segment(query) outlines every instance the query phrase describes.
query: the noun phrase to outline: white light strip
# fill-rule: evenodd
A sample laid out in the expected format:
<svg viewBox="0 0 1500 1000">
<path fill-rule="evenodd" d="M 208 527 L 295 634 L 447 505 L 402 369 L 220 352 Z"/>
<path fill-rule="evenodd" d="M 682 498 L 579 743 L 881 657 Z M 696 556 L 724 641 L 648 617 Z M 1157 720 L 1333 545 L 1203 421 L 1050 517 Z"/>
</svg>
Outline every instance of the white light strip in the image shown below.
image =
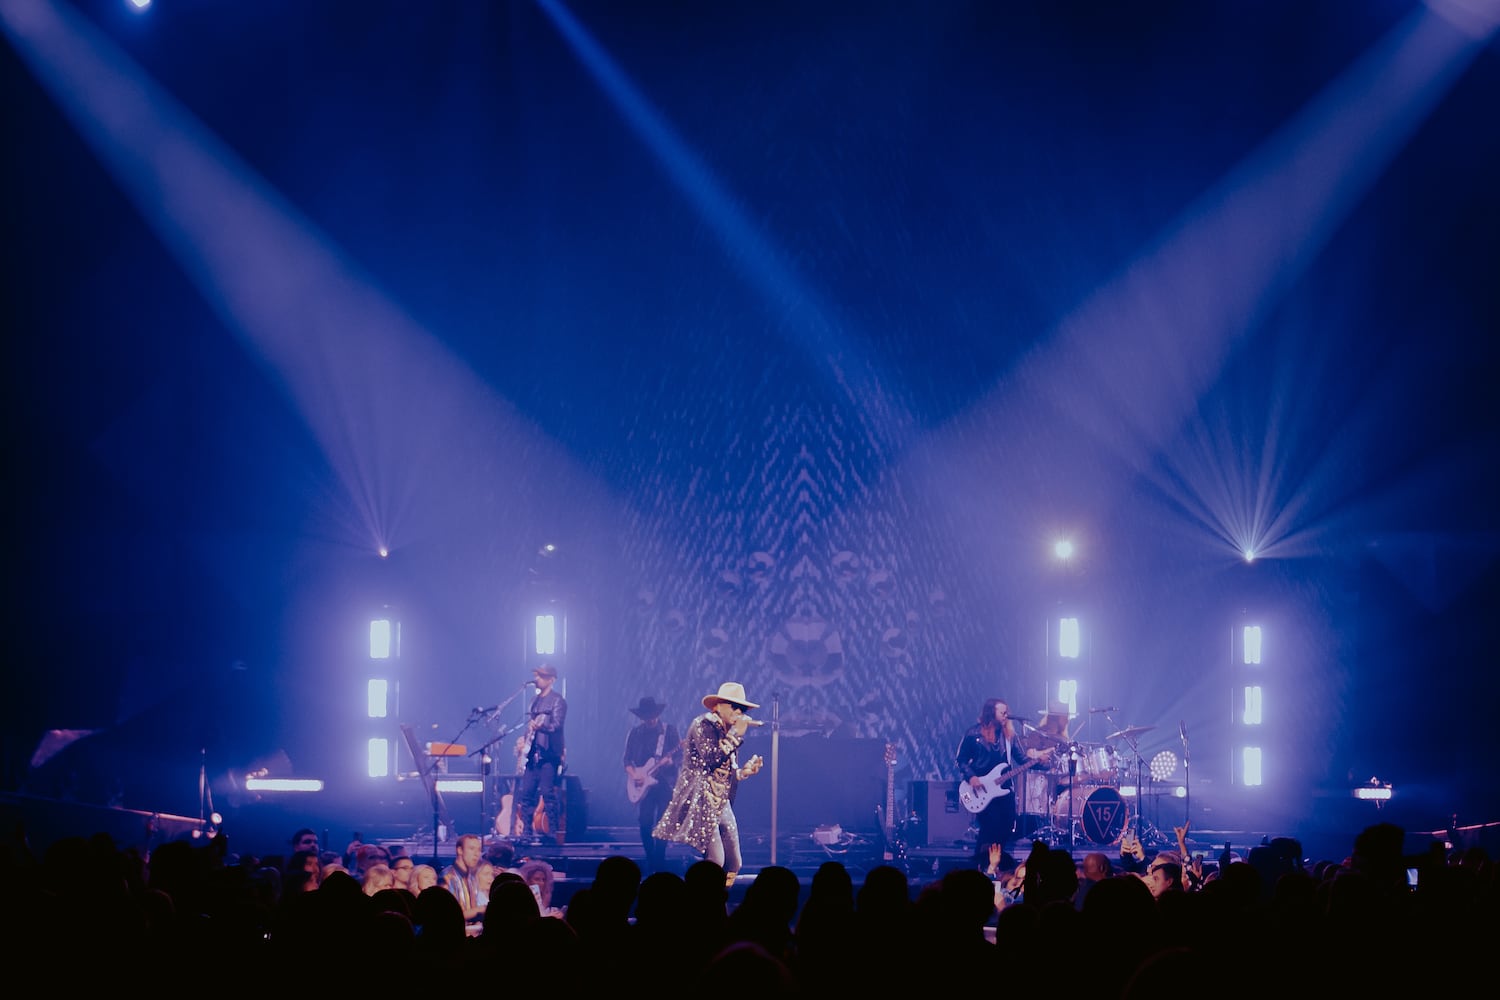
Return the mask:
<svg viewBox="0 0 1500 1000">
<path fill-rule="evenodd" d="M 485 785 L 481 779 L 440 779 L 435 782 L 437 791 L 455 793 L 481 793 Z"/>
<path fill-rule="evenodd" d="M 1364 800 L 1391 800 L 1393 790 L 1389 787 L 1360 787 L 1353 790 L 1353 797 Z"/>
<path fill-rule="evenodd" d="M 319 779 L 281 779 L 247 778 L 244 783 L 247 791 L 296 792 L 315 792 L 323 790 L 324 782 Z"/>
</svg>

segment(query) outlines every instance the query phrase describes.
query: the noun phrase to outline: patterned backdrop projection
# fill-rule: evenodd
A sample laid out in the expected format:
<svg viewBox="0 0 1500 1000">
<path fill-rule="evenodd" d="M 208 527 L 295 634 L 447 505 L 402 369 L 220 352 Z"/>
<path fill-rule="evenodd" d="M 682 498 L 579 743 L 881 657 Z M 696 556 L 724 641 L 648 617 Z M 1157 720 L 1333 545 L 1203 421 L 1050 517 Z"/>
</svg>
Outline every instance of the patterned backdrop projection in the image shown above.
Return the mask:
<svg viewBox="0 0 1500 1000">
<path fill-rule="evenodd" d="M 996 580 L 958 572 L 963 534 L 883 455 L 881 440 L 836 403 L 793 398 L 767 405 L 758 427 L 723 430 L 723 441 L 701 439 L 686 478 L 677 464 L 645 477 L 620 540 L 622 565 L 630 568 L 619 594 L 618 637 L 603 646 L 630 668 L 604 674 L 600 683 L 619 685 L 604 700 L 629 705 L 647 691 L 667 701 L 679 726 L 702 710 L 698 700 L 726 680 L 738 680 L 762 707 L 754 713 L 787 737 L 829 737 L 829 752 L 857 754 L 847 765 L 863 779 L 871 765 L 860 741 L 876 741 L 893 749 L 899 789 L 910 779 L 953 777 L 953 748 L 985 698 L 1023 684 L 1025 655 L 1015 644 L 1012 615 L 998 613 Z M 848 828 L 868 826 L 877 800 L 854 816 L 828 817 Z M 798 797 L 798 775 L 783 773 L 781 797 Z M 877 754 L 880 790 L 888 777 Z"/>
</svg>

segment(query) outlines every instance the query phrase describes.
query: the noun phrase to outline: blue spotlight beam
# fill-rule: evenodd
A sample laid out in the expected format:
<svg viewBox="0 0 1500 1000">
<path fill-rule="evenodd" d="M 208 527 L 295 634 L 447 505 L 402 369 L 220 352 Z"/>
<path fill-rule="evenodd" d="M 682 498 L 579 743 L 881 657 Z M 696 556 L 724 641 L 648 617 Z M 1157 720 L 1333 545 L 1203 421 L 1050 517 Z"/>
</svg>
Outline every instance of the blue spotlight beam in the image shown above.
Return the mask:
<svg viewBox="0 0 1500 1000">
<path fill-rule="evenodd" d="M 0 5 L 0 28 L 213 308 L 284 387 L 324 451 L 346 490 L 346 508 L 337 515 L 351 544 L 383 552 L 404 539 L 453 522 L 456 504 L 469 502 L 468 516 L 497 493 L 515 503 L 522 494 L 504 476 L 496 442 L 510 442 L 532 467 L 546 468 L 546 481 L 581 498 L 598 489 L 565 455 L 479 380 L 430 334 L 403 313 L 343 253 L 69 5 L 37 0 L 16 0 Z"/>
<path fill-rule="evenodd" d="M 763 296 L 769 311 L 785 320 L 775 328 L 789 331 L 790 345 L 845 393 L 875 445 L 892 452 L 900 447 L 914 421 L 904 406 L 889 406 L 896 417 L 874 425 L 872 401 L 891 394 L 875 371 L 868 355 L 842 334 L 835 310 L 783 263 L 786 256 L 749 221 L 743 207 L 587 31 L 559 0 L 536 0 L 611 101 L 718 238 L 728 259 L 738 264 L 748 281 Z"/>
<path fill-rule="evenodd" d="M 1495 17 L 1458 17 L 1447 3 L 1441 15 L 1423 6 L 1412 14 L 1195 204 L 1149 250 L 1062 322 L 1051 341 L 1037 346 L 960 424 L 979 424 L 1002 454 L 977 464 L 968 435 L 955 435 L 944 463 L 982 475 L 999 466 L 1045 467 L 1052 437 L 1000 433 L 1051 412 L 1061 424 L 1076 423 L 1121 465 L 1144 474 L 1163 443 L 1179 431 L 1230 355 L 1307 269 L 1431 112 L 1496 33 Z M 1249 549 L 1264 557 L 1305 529 L 1312 499 L 1297 495 L 1283 472 L 1275 434 L 1248 450 L 1259 455 L 1252 469 L 1223 464 L 1247 448 L 1236 443 L 1232 429 L 1200 428 L 1192 461 L 1170 469 L 1154 483 L 1239 557 Z M 1346 454 L 1330 443 L 1321 462 L 1332 469 L 1347 460 Z M 1459 13 L 1476 13 L 1472 3 Z"/>
</svg>

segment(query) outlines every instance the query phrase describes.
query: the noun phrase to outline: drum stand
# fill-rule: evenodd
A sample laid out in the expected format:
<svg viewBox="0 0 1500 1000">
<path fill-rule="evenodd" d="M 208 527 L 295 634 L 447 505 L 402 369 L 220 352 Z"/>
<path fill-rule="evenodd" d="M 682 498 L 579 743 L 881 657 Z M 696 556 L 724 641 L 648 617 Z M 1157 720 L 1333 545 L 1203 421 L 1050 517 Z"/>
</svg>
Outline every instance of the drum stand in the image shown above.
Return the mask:
<svg viewBox="0 0 1500 1000">
<path fill-rule="evenodd" d="M 1065 841 L 1071 849 L 1075 841 L 1073 810 L 1074 797 L 1072 793 L 1076 768 L 1076 759 L 1069 753 L 1069 809 L 1068 824 L 1066 830 L 1056 825 L 1056 817 L 1053 807 L 1055 796 L 1049 792 L 1057 781 L 1058 773 L 1053 770 L 1042 772 L 1045 776 L 1049 793 L 1044 796 L 1044 812 L 1047 822 L 1034 830 L 1028 839 L 1032 841 L 1041 841 L 1053 848 L 1060 847 Z M 1058 744 L 1066 749 L 1073 744 Z"/>
<path fill-rule="evenodd" d="M 1069 798 L 1067 825 L 1067 844 L 1070 851 L 1074 849 L 1077 841 L 1074 814 L 1074 807 L 1076 802 L 1075 783 L 1079 753 L 1077 743 L 1071 743 L 1067 745 L 1068 757 L 1068 774 Z"/>
<path fill-rule="evenodd" d="M 1059 829 L 1054 822 L 1035 831 L 1032 839 L 1044 841 L 1050 847 L 1056 848 L 1065 845 L 1070 851 L 1074 849 L 1079 841 L 1078 832 L 1079 821 L 1075 818 L 1076 786 L 1079 751 L 1076 741 L 1059 745 L 1067 752 L 1068 766 L 1068 814 L 1065 828 Z M 1051 799 L 1049 795 L 1048 812 L 1049 819 L 1056 820 L 1051 808 Z M 1055 773 L 1049 770 L 1048 775 Z"/>
<path fill-rule="evenodd" d="M 1146 814 L 1144 800 L 1146 796 L 1144 777 L 1144 763 L 1139 751 L 1139 741 L 1136 737 L 1126 736 L 1125 741 L 1130 748 L 1135 762 L 1136 784 L 1136 796 L 1137 836 L 1143 845 L 1152 844 L 1159 847 L 1168 840 Z"/>
</svg>

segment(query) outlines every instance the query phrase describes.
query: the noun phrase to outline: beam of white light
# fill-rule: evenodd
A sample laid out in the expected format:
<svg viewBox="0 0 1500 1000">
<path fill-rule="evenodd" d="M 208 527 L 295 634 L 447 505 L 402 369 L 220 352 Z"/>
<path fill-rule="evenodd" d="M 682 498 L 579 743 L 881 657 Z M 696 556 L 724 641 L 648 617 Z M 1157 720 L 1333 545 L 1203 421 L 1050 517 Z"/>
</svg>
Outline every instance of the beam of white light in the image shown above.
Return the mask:
<svg viewBox="0 0 1500 1000">
<path fill-rule="evenodd" d="M 220 317 L 281 381 L 345 486 L 352 508 L 343 520 L 352 543 L 380 552 L 422 529 L 404 522 L 421 508 L 430 525 L 452 524 L 454 504 L 504 489 L 473 481 L 504 466 L 496 442 L 524 443 L 533 466 L 547 467 L 547 480 L 586 495 L 591 488 L 544 437 L 453 358 L 446 348 L 383 296 L 357 267 L 87 21 L 64 4 L 38 0 L 9 0 L 0 6 L 0 28 Z"/>
<path fill-rule="evenodd" d="M 1051 440 L 1002 433 L 1052 411 L 1060 423 L 1077 422 L 1125 466 L 1144 473 L 1213 383 L 1234 347 L 1300 278 L 1436 105 L 1493 36 L 1495 23 L 1470 18 L 1462 28 L 1423 7 L 1395 28 L 1186 212 L 1147 252 L 1065 318 L 1050 341 L 1039 345 L 960 421 L 976 423 L 987 437 L 1007 442 L 1001 465 L 1043 468 Z M 1173 463 L 1156 485 L 1238 557 L 1251 550 L 1261 559 L 1288 542 L 1310 519 L 1324 513 L 1312 505 L 1327 498 L 1298 491 L 1282 468 L 1276 413 L 1263 443 L 1245 450 L 1231 431 L 1200 428 L 1190 442 L 1191 461 Z M 953 453 L 932 460 L 951 468 L 978 468 L 967 433 L 944 445 Z M 1335 469 L 1345 458 L 1329 447 L 1320 460 Z M 1266 399 L 1282 399 L 1284 386 L 1269 385 Z M 1249 450 L 1241 466 L 1222 464 Z M 1342 428 L 1344 439 L 1358 439 L 1357 429 Z"/>
<path fill-rule="evenodd" d="M 879 426 L 870 424 L 874 400 L 889 395 L 871 369 L 869 356 L 840 333 L 835 310 L 783 263 L 785 255 L 752 224 L 738 202 L 697 155 L 559 0 L 536 0 L 611 101 L 718 238 L 729 260 L 736 263 L 768 305 L 770 313 L 785 318 L 775 328 L 789 330 L 790 345 L 846 392 L 872 440 L 893 448 L 912 425 L 911 415 L 892 399 L 889 412 L 897 415 Z"/>
</svg>

